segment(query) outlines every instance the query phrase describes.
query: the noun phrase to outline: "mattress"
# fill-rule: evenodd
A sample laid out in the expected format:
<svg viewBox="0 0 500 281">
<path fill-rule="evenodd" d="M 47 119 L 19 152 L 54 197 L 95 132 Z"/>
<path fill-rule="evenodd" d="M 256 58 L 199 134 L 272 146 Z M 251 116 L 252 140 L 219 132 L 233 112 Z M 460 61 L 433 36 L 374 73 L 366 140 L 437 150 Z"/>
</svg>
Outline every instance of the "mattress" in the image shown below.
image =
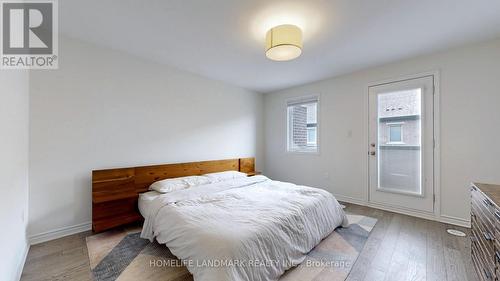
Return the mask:
<svg viewBox="0 0 500 281">
<path fill-rule="evenodd" d="M 156 191 L 150 191 L 143 193 L 139 194 L 138 205 L 139 210 L 141 214 L 145 219 L 148 214 L 148 212 L 151 208 L 151 206 L 154 200 L 159 197 L 162 193 L 160 193 Z"/>
<path fill-rule="evenodd" d="M 264 176 L 256 176 L 200 186 L 159 195 L 154 193 L 144 194 L 140 202 L 143 215 L 146 219 L 140 237 L 151 240 L 155 239 L 161 244 L 165 244 L 171 252 L 184 262 L 196 281 L 236 281 L 240 280 L 269 281 L 276 280 L 288 269 L 301 263 L 309 251 L 339 226 L 344 226 L 348 224 L 345 213 L 333 195 L 325 190 L 272 180 Z"/>
</svg>

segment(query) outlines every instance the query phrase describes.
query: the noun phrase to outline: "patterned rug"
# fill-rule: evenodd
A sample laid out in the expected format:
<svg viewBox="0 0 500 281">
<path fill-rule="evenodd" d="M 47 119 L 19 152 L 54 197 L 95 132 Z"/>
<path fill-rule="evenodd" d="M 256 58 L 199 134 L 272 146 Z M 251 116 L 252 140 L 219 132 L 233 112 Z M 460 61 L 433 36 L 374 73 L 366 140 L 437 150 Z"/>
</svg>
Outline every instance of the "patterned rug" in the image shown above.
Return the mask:
<svg viewBox="0 0 500 281">
<path fill-rule="evenodd" d="M 150 243 L 146 240 L 140 238 L 140 227 L 130 227 L 97 234 L 86 238 L 92 275 L 95 281 L 130 280 L 145 280 L 184 281 L 193 280 L 192 276 L 177 258 L 163 245 L 156 243 Z M 299 265 L 289 270 L 281 277 L 279 281 L 345 280 L 377 221 L 373 218 L 359 215 L 347 214 L 351 226 L 344 228 L 338 228 L 311 251 L 307 256 L 305 261 Z"/>
</svg>

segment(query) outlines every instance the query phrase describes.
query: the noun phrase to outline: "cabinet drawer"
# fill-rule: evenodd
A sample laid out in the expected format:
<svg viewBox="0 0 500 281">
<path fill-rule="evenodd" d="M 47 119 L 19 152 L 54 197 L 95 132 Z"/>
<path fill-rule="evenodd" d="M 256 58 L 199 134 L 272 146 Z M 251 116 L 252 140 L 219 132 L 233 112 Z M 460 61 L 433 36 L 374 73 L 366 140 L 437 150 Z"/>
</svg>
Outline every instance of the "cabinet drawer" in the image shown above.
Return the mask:
<svg viewBox="0 0 500 281">
<path fill-rule="evenodd" d="M 483 279 L 481 280 L 486 280 L 490 281 L 495 279 L 496 269 L 495 264 L 490 261 L 487 261 L 487 256 L 485 256 L 484 252 L 479 249 L 477 243 L 473 243 L 471 247 L 472 258 L 478 275 Z"/>
<path fill-rule="evenodd" d="M 494 221 L 496 232 L 499 232 L 500 234 L 500 210 L 497 208 L 495 208 L 495 211 L 493 215 L 494 217 Z"/>
<path fill-rule="evenodd" d="M 475 270 L 480 280 L 485 281 L 495 281 L 499 280 L 500 274 L 500 210 L 500 186 L 484 184 L 474 184 L 471 188 L 471 249 L 472 261 Z"/>
<path fill-rule="evenodd" d="M 477 259 L 476 255 L 474 254 L 474 250 L 471 250 L 472 254 L 472 262 L 474 269 L 476 272 L 479 278 L 479 280 L 484 281 L 484 275 L 482 275 L 479 273 L 483 271 L 482 270 L 479 261 Z"/>
<path fill-rule="evenodd" d="M 482 228 L 489 231 L 494 235 L 497 227 L 495 226 L 495 222 L 485 216 L 485 215 L 481 210 L 477 210 L 477 208 L 473 206 L 471 209 L 472 216 L 471 217 L 471 221 L 472 219 L 474 220 L 481 225 Z"/>
<path fill-rule="evenodd" d="M 471 197 L 472 207 L 474 207 L 479 211 L 484 214 L 487 218 L 489 220 L 493 223 L 495 222 L 495 215 L 496 208 L 493 202 L 482 193 L 478 190 L 473 188 L 471 192 Z"/>
<path fill-rule="evenodd" d="M 476 237 L 476 242 L 472 243 L 477 249 L 477 253 L 481 253 L 481 259 L 483 260 L 494 267 L 495 263 L 494 256 L 495 251 L 493 242 L 488 240 L 484 239 L 483 235 L 480 230 L 476 229 L 478 228 L 473 227 L 471 231 L 474 237 Z"/>
<path fill-rule="evenodd" d="M 488 272 L 483 270 L 483 266 L 481 262 L 482 261 L 479 261 L 477 256 L 475 255 L 474 254 L 474 250 L 472 250 L 473 255 L 472 256 L 472 263 L 475 270 L 480 281 L 492 281 L 492 279 L 487 279 L 487 276 Z"/>
</svg>

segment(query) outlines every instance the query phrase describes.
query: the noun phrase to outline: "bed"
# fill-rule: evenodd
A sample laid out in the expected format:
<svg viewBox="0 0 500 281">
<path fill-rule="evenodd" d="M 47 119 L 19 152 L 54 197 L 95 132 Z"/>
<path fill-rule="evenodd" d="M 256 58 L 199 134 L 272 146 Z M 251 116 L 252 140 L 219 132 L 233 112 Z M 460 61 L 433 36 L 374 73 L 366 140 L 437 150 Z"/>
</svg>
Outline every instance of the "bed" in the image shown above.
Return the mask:
<svg viewBox="0 0 500 281">
<path fill-rule="evenodd" d="M 306 254 L 337 227 L 347 225 L 347 219 L 340 205 L 330 193 L 320 189 L 271 180 L 264 176 L 254 176 L 198 186 L 164 194 L 153 191 L 142 194 L 139 199 L 139 209 L 145 220 L 141 237 L 166 245 L 172 253 L 182 260 L 197 281 L 276 280 L 288 269 L 301 263 L 304 259 Z"/>
<path fill-rule="evenodd" d="M 301 263 L 309 251 L 339 226 L 346 226 L 348 222 L 340 205 L 334 197 L 325 190 L 272 180 L 264 176 L 260 175 L 207 183 L 163 194 L 148 190 L 153 183 L 167 179 L 233 170 L 255 175 L 254 158 L 234 159 L 134 167 L 100 170 L 94 170 L 92 174 L 92 184 L 93 228 L 94 232 L 104 231 L 128 223 L 144 219 L 141 237 L 166 245 L 174 255 L 181 259 L 193 276 L 195 281 L 277 280 L 286 270 Z"/>
</svg>

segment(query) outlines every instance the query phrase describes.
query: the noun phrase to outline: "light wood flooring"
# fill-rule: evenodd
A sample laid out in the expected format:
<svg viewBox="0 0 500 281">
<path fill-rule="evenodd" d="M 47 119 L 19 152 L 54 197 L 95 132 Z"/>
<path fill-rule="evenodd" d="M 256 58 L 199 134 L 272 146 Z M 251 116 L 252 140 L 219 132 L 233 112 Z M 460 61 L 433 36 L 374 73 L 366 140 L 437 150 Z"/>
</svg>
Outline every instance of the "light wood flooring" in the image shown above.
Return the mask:
<svg viewBox="0 0 500 281">
<path fill-rule="evenodd" d="M 437 222 L 407 216 L 361 206 L 347 204 L 347 210 L 351 213 L 369 216 L 377 218 L 378 222 L 370 235 L 347 280 L 353 281 L 358 280 L 375 281 L 380 280 L 411 281 L 424 280 L 442 281 L 449 280 L 478 280 L 471 263 L 470 252 L 470 239 L 466 237 L 456 237 L 446 233 L 446 229 L 450 227 L 469 233 L 468 229 L 456 227 Z M 24 268 L 21 280 L 91 280 L 85 237 L 93 233 L 86 232 L 31 246 Z"/>
</svg>

